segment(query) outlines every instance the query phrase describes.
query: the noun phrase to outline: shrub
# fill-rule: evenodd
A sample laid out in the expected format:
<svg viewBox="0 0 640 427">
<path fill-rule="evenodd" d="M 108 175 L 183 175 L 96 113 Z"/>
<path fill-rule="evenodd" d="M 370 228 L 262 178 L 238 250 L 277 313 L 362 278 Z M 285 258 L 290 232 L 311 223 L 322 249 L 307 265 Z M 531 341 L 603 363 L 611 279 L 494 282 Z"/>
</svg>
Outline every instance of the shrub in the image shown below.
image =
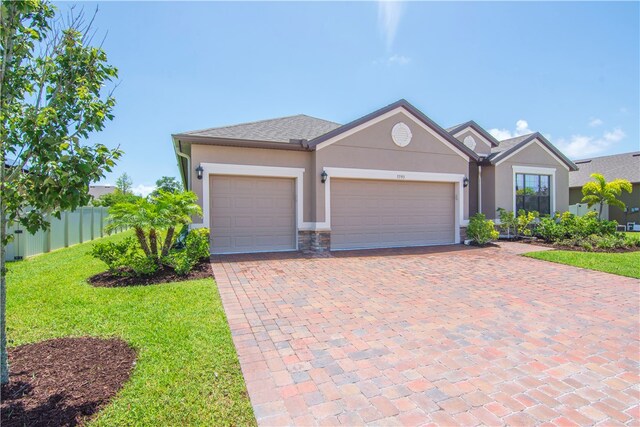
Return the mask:
<svg viewBox="0 0 640 427">
<path fill-rule="evenodd" d="M 584 240 L 585 241 L 581 241 L 580 246 L 586 251 L 593 251 L 593 246 L 591 242 Z"/>
<path fill-rule="evenodd" d="M 555 243 L 556 245 L 570 247 L 578 247 L 584 249 L 582 250 L 591 251 L 598 249 L 604 251 L 610 251 L 614 249 L 633 247 L 633 242 L 631 243 L 626 239 L 624 233 L 615 233 L 611 235 L 598 235 L 594 234 L 587 236 L 570 238 L 561 240 Z"/>
<path fill-rule="evenodd" d="M 140 249 L 139 245 L 133 237 L 129 237 L 119 242 L 95 243 L 90 250 L 90 254 L 95 258 L 99 259 L 107 264 L 109 272 L 116 275 L 134 276 L 149 275 L 157 271 L 159 267 L 158 263 L 153 259 L 146 256 Z"/>
<path fill-rule="evenodd" d="M 126 265 L 129 269 L 130 273 L 134 276 L 140 276 L 151 275 L 156 272 L 157 272 L 160 267 L 156 259 L 146 256 L 142 251 L 137 251 L 126 261 Z"/>
<path fill-rule="evenodd" d="M 520 236 L 532 236 L 532 225 L 535 220 L 539 217 L 539 213 L 535 211 L 526 212 L 525 210 L 521 209 L 518 211 L 518 215 L 516 219 L 517 223 L 517 234 Z"/>
<path fill-rule="evenodd" d="M 483 246 L 499 237 L 499 233 L 495 229 L 494 222 L 486 219 L 485 215 L 481 213 L 478 213 L 470 218 L 469 224 L 467 228 L 467 236 L 475 241 L 477 245 Z"/>
<path fill-rule="evenodd" d="M 210 255 L 209 238 L 210 233 L 208 228 L 199 228 L 191 230 L 187 236 L 185 243 L 185 250 L 190 258 L 197 262 L 209 258 Z"/>
<path fill-rule="evenodd" d="M 565 232 L 563 227 L 559 224 L 557 215 L 550 217 L 544 217 L 540 219 L 534 230 L 534 234 L 548 242 L 555 242 L 565 237 Z"/>
<path fill-rule="evenodd" d="M 104 262 L 107 266 L 109 271 L 114 274 L 119 273 L 121 268 L 126 266 L 128 258 L 130 258 L 130 254 L 136 250 L 136 242 L 131 236 L 119 242 L 109 242 L 103 243 L 99 242 L 94 244 L 89 252 L 90 255 Z"/>
<path fill-rule="evenodd" d="M 625 236 L 625 241 L 627 246 L 632 247 L 640 247 L 640 233 L 635 235 L 627 234 Z"/>
<path fill-rule="evenodd" d="M 186 275 L 201 261 L 209 257 L 209 229 L 206 228 L 192 229 L 185 238 L 184 249 L 173 249 L 166 258 L 165 262 L 171 266 L 178 275 Z"/>
<path fill-rule="evenodd" d="M 499 228 L 500 230 L 510 238 L 513 235 L 515 238 L 517 235 L 517 221 L 515 216 L 512 211 L 508 211 L 503 208 L 498 208 L 497 210 L 499 214 L 500 223 Z"/>
</svg>

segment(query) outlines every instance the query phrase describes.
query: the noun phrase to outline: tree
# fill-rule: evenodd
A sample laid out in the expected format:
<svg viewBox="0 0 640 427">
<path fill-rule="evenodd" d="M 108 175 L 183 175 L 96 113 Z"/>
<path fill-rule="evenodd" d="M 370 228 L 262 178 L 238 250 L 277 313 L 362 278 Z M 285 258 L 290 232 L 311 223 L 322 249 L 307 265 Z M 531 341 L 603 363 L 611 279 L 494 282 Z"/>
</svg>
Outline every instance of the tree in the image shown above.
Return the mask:
<svg viewBox="0 0 640 427">
<path fill-rule="evenodd" d="M 623 210 L 626 208 L 625 203 L 618 199 L 623 190 L 631 194 L 632 186 L 628 180 L 622 179 L 616 179 L 608 183 L 602 174 L 594 173 L 590 175 L 593 181 L 587 182 L 582 188 L 583 197 L 582 202 L 587 203 L 589 208 L 598 203 L 599 205 L 598 219 L 601 219 L 603 206 L 605 204 L 618 207 Z"/>
<path fill-rule="evenodd" d="M 129 202 L 133 203 L 140 199 L 141 197 L 132 193 L 122 193 L 119 189 L 115 189 L 115 191 L 111 193 L 105 194 L 97 198 L 92 200 L 92 205 L 95 206 L 111 207 L 112 206 L 119 203 Z"/>
<path fill-rule="evenodd" d="M 183 187 L 175 177 L 164 176 L 156 181 L 156 189 L 150 194 L 153 196 L 158 195 L 160 190 L 168 192 L 174 193 L 183 191 Z"/>
<path fill-rule="evenodd" d="M 90 133 L 103 130 L 106 121 L 113 119 L 112 110 L 116 102 L 111 93 L 104 94 L 104 85 L 117 77 L 117 69 L 107 63 L 106 53 L 100 48 L 91 46 L 92 38 L 91 20 L 87 24 L 83 14 L 71 11 L 67 19 L 56 19 L 54 9 L 47 1 L 35 0 L 3 1 L 0 7 L 0 191 L 0 273 L 1 383 L 7 383 L 9 376 L 6 348 L 6 246 L 12 238 L 6 234 L 8 223 L 20 223 L 30 232 L 48 228 L 47 213 L 59 218 L 62 211 L 85 205 L 91 200 L 88 191 L 89 183 L 100 180 L 113 166 L 122 153 L 117 149 L 110 149 L 101 144 L 88 145 L 84 142 Z"/>
<path fill-rule="evenodd" d="M 131 191 L 133 184 L 132 180 L 129 175 L 125 172 L 117 178 L 116 183 L 115 185 L 117 190 L 118 190 L 123 194 L 127 194 L 131 193 Z"/>
<path fill-rule="evenodd" d="M 197 196 L 191 191 L 173 193 L 160 190 L 158 195 L 140 199 L 133 203 L 120 203 L 111 207 L 107 232 L 122 227 L 133 228 L 139 243 L 146 256 L 155 260 L 157 265 L 161 265 L 163 257 L 167 256 L 173 243 L 176 227 L 192 223 L 192 216 L 202 216 L 202 211 L 197 203 Z M 166 230 L 165 240 L 161 242 L 161 230 Z"/>
</svg>

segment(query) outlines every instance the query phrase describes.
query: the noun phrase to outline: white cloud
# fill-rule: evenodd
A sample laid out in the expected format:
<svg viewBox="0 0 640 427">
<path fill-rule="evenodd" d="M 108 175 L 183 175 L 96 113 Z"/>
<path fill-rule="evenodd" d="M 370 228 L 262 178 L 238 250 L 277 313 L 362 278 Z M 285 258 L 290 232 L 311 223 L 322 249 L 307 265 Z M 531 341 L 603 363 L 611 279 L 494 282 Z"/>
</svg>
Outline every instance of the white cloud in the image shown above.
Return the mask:
<svg viewBox="0 0 640 427">
<path fill-rule="evenodd" d="M 385 41 L 387 50 L 390 50 L 393 44 L 400 21 L 404 11 L 404 6 L 401 1 L 393 0 L 388 0 L 384 1 L 378 1 L 378 27 Z"/>
<path fill-rule="evenodd" d="M 603 125 L 604 123 L 601 119 L 597 118 L 591 118 L 588 123 L 588 126 L 591 127 L 597 127 Z"/>
<path fill-rule="evenodd" d="M 611 142 L 618 142 L 622 140 L 627 135 L 619 128 L 615 128 L 614 130 L 609 132 L 605 132 L 603 136 L 606 141 Z"/>
<path fill-rule="evenodd" d="M 517 120 L 515 130 L 511 131 L 507 129 L 502 129 L 494 128 L 489 130 L 490 134 L 499 141 L 512 138 L 519 136 L 529 134 L 534 132 L 529 129 L 528 121 L 521 119 Z"/>
<path fill-rule="evenodd" d="M 393 55 L 387 59 L 387 63 L 391 65 L 395 64 L 402 65 L 406 65 L 410 63 L 412 58 L 402 55 L 395 54 Z"/>
<path fill-rule="evenodd" d="M 141 196 L 144 197 L 148 196 L 156 187 L 152 185 L 148 185 L 140 184 L 133 187 L 132 186 L 132 191 L 133 193 Z"/>
<path fill-rule="evenodd" d="M 394 66 L 405 66 L 411 63 L 412 58 L 404 55 L 395 54 L 388 57 L 374 60 L 372 62 L 373 65 L 384 65 L 389 67 Z"/>
<path fill-rule="evenodd" d="M 574 135 L 567 139 L 563 138 L 559 139 L 554 143 L 570 158 L 583 158 L 602 153 L 612 145 L 624 139 L 626 135 L 620 128 L 616 128 L 610 131 L 606 131 L 599 137 L 594 136 Z"/>
</svg>

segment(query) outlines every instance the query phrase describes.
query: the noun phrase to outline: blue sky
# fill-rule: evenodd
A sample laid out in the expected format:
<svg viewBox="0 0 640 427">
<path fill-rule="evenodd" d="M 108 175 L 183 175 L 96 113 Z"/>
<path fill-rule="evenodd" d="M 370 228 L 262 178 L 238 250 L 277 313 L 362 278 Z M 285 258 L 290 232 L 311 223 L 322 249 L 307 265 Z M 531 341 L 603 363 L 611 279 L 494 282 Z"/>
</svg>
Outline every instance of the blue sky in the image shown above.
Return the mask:
<svg viewBox="0 0 640 427">
<path fill-rule="evenodd" d="M 444 127 L 472 119 L 502 138 L 540 130 L 572 158 L 578 158 L 639 150 L 640 3 L 636 2 L 616 3 L 585 2 L 501 3 L 432 2 L 352 3 L 328 2 L 233 3 L 213 2 L 100 2 L 95 27 L 108 34 L 104 46 L 110 60 L 120 71 L 115 118 L 104 132 L 92 136 L 89 141 L 121 146 L 126 154 L 103 183 L 112 183 L 124 170 L 131 175 L 139 191 L 146 192 L 161 175 L 178 176 L 170 134 L 184 131 L 301 113 L 345 123 L 404 97 Z M 56 3 L 63 11 L 73 3 Z M 96 3 L 82 3 L 90 11 Z"/>
</svg>

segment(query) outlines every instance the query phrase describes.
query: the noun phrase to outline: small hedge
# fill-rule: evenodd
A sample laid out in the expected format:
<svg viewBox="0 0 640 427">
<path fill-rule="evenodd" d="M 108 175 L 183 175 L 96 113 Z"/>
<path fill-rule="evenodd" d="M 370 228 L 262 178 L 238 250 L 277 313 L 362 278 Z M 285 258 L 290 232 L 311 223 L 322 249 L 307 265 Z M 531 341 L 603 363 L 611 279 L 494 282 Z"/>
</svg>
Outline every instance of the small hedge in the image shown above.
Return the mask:
<svg viewBox="0 0 640 427">
<path fill-rule="evenodd" d="M 485 215 L 481 213 L 478 213 L 471 217 L 466 231 L 467 237 L 473 240 L 478 246 L 483 246 L 498 239 L 499 235 L 498 231 L 496 231 L 494 222 L 486 219 Z"/>
<path fill-rule="evenodd" d="M 96 243 L 91 247 L 90 255 L 104 262 L 107 266 L 110 273 L 116 276 L 150 276 L 157 272 L 165 266 L 170 267 L 179 275 L 186 275 L 200 262 L 209 258 L 209 230 L 205 228 L 198 228 L 188 232 L 183 249 L 172 248 L 167 256 L 159 260 L 146 256 L 137 240 L 132 237 L 127 238 L 119 242 Z"/>
<path fill-rule="evenodd" d="M 636 239 L 627 237 L 622 233 L 617 232 L 617 221 L 599 220 L 596 212 L 589 212 L 583 216 L 577 216 L 569 212 L 557 213 L 552 216 L 539 217 L 538 212 L 527 212 L 520 210 L 517 217 L 511 212 L 503 209 L 498 209 L 501 220 L 501 230 L 509 235 L 518 238 L 524 236 L 533 236 L 547 243 L 566 248 L 574 248 L 587 251 L 613 251 L 623 249 L 632 249 L 640 246 L 640 238 Z"/>
</svg>

